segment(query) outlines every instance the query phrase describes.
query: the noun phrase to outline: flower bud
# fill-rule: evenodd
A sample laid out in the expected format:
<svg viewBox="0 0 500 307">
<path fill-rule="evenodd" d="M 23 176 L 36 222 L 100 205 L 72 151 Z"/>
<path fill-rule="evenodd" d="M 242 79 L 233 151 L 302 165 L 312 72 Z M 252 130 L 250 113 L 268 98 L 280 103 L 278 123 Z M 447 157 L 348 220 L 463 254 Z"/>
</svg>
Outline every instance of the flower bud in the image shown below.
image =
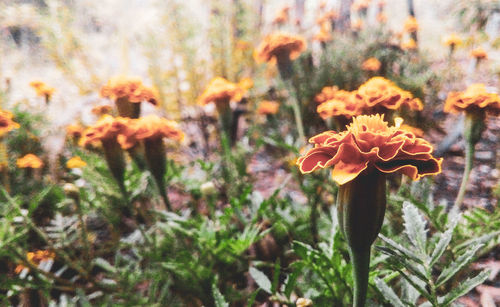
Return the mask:
<svg viewBox="0 0 500 307">
<path fill-rule="evenodd" d="M 203 196 L 212 196 L 216 194 L 217 192 L 216 188 L 213 182 L 212 181 L 208 181 L 204 183 L 199 187 Z"/>
<path fill-rule="evenodd" d="M 298 298 L 296 302 L 296 306 L 299 307 L 309 307 L 313 306 L 313 301 L 307 298 Z"/>
</svg>

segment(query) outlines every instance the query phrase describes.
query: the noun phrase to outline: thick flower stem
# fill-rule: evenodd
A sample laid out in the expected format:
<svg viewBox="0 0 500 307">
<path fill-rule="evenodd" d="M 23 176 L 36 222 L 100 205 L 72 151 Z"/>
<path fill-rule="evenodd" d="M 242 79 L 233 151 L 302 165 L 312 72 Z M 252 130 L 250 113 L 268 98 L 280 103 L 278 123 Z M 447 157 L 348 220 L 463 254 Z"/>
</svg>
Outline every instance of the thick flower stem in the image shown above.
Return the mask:
<svg viewBox="0 0 500 307">
<path fill-rule="evenodd" d="M 118 98 L 115 102 L 116 108 L 117 106 L 119 116 L 131 118 L 139 118 L 140 112 L 141 110 L 140 103 L 133 103 L 129 101 L 127 97 L 121 97 L 123 98 Z"/>
<path fill-rule="evenodd" d="M 164 201 L 166 207 L 169 211 L 173 211 L 171 205 L 166 188 L 165 176 L 166 170 L 166 150 L 162 138 L 150 138 L 144 140 L 145 153 L 146 159 L 149 169 L 158 187 L 160 194 Z"/>
<path fill-rule="evenodd" d="M 461 184 L 459 190 L 457 197 L 454 204 L 455 206 L 459 206 L 462 204 L 465 194 L 470 175 L 472 169 L 475 150 L 475 145 L 478 143 L 485 128 L 484 119 L 485 121 L 485 116 L 484 111 L 477 110 L 474 112 L 468 112 L 465 117 L 464 126 L 465 152 L 465 166 Z"/>
<path fill-rule="evenodd" d="M 116 139 L 108 139 L 102 140 L 102 144 L 104 151 L 105 159 L 112 174 L 118 184 L 121 191 L 126 198 L 126 192 L 124 184 L 125 161 L 124 154 L 121 148 Z"/>
<path fill-rule="evenodd" d="M 348 244 L 352 267 L 353 267 L 354 295 L 353 299 L 355 307 L 363 307 L 365 303 L 368 284 L 370 253 L 371 246 L 379 234 L 383 222 L 386 205 L 386 185 L 385 174 L 375 170 L 366 170 L 354 179 L 339 187 L 337 199 L 337 209 L 340 228 Z"/>
</svg>

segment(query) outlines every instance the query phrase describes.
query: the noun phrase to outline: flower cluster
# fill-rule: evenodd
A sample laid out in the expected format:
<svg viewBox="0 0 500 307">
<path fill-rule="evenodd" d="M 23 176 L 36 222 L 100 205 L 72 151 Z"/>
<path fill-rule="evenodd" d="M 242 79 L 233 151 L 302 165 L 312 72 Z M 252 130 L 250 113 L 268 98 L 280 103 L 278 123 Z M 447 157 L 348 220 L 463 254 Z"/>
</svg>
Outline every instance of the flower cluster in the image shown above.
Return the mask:
<svg viewBox="0 0 500 307">
<path fill-rule="evenodd" d="M 123 149 L 129 149 L 142 140 L 148 139 L 167 138 L 179 141 L 183 140 L 184 136 L 183 132 L 178 127 L 177 123 L 173 121 L 153 115 L 149 115 L 136 119 L 127 119 L 118 136 L 117 139 Z"/>
<path fill-rule="evenodd" d="M 405 106 L 413 110 L 422 110 L 423 108 L 422 102 L 417 98 L 413 98 L 413 95 L 409 92 L 401 89 L 391 81 L 382 77 L 373 77 L 359 87 L 356 93 L 357 98 L 363 101 L 366 107 L 378 109 L 380 108 L 394 110 L 400 109 L 401 107 Z"/>
<path fill-rule="evenodd" d="M 94 124 L 94 125 L 86 129 L 83 134 L 79 142 L 80 146 L 96 145 L 99 141 L 116 139 L 118 135 L 122 133 L 122 132 L 126 126 L 128 119 L 120 117 L 116 118 L 109 115 L 105 115 Z"/>
<path fill-rule="evenodd" d="M 465 92 L 450 92 L 445 102 L 444 111 L 450 113 L 457 113 L 463 111 L 467 112 L 482 109 L 491 114 L 496 115 L 500 114 L 500 98 L 498 94 L 492 93 L 488 93 L 484 84 L 473 84 L 467 88 Z"/>
<path fill-rule="evenodd" d="M 442 159 L 437 159 L 432 156 L 433 146 L 423 139 L 416 137 L 413 133 L 402 130 L 396 126 L 389 127 L 388 123 L 383 120 L 383 116 L 378 115 L 363 115 L 353 118 L 353 122 L 347 127 L 347 131 L 340 132 L 328 131 L 312 137 L 309 141 L 314 144 L 314 148 L 310 150 L 296 161 L 302 173 L 309 173 L 318 169 L 333 166 L 332 175 L 333 180 L 342 185 L 354 179 L 364 171 L 370 171 L 375 169 L 383 173 L 392 173 L 398 171 L 416 180 L 426 175 L 440 174 Z"/>
<path fill-rule="evenodd" d="M 28 168 L 37 169 L 43 167 L 43 162 L 40 158 L 33 154 L 28 154 L 18 159 L 16 163 L 19 168 Z"/>
<path fill-rule="evenodd" d="M 55 258 L 55 253 L 47 250 L 38 250 L 34 252 L 28 252 L 26 256 L 27 256 L 27 258 L 28 262 L 37 267 L 41 264 L 40 263 L 45 261 L 52 260 Z M 15 271 L 16 274 L 20 274 L 25 269 L 29 270 L 29 268 L 21 264 L 20 264 L 16 266 Z"/>
<path fill-rule="evenodd" d="M 275 114 L 278 112 L 280 104 L 278 102 L 274 101 L 270 101 L 264 100 L 259 105 L 258 110 L 257 108 L 257 113 L 263 115 L 270 115 Z"/>
<path fill-rule="evenodd" d="M 362 63 L 362 69 L 366 71 L 377 71 L 380 69 L 381 65 L 380 61 L 376 58 L 373 57 L 369 58 Z"/>
<path fill-rule="evenodd" d="M 259 46 L 256 48 L 254 56 L 256 61 L 260 63 L 266 62 L 271 63 L 276 62 L 278 57 L 286 57 L 292 60 L 296 59 L 307 47 L 306 41 L 302 37 L 279 32 L 277 32 L 266 36 Z"/>
<path fill-rule="evenodd" d="M 13 114 L 7 111 L 1 110 L 0 111 L 0 137 L 1 137 L 10 131 L 19 128 L 20 126 L 19 124 L 13 121 Z"/>
<path fill-rule="evenodd" d="M 157 95 L 154 90 L 143 85 L 142 81 L 138 78 L 134 78 L 122 76 L 115 76 L 109 80 L 107 84 L 102 87 L 100 91 L 100 95 L 105 98 L 108 98 L 114 101 L 120 98 L 127 98 L 128 102 L 139 103 L 145 101 L 149 102 L 155 105 L 157 104 Z"/>
<path fill-rule="evenodd" d="M 55 88 L 49 86 L 44 83 L 45 82 L 39 81 L 32 81 L 31 83 L 30 81 L 30 86 L 35 89 L 36 93 L 37 96 L 44 97 L 50 99 L 55 90 Z"/>
<path fill-rule="evenodd" d="M 247 90 L 252 87 L 253 83 L 250 79 L 244 79 L 238 83 L 233 83 L 221 77 L 217 77 L 212 80 L 198 99 L 198 102 L 202 105 L 206 105 L 213 102 L 217 104 L 221 102 L 236 101 L 240 101 L 243 97 Z"/>
</svg>

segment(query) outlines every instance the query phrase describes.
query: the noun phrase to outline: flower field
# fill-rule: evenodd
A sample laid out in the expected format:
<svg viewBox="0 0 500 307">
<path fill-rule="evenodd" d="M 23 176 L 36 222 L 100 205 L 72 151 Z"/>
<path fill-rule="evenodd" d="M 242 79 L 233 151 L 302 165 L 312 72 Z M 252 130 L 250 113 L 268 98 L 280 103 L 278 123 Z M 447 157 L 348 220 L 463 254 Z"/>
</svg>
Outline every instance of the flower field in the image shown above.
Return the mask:
<svg viewBox="0 0 500 307">
<path fill-rule="evenodd" d="M 0 1 L 0 306 L 300 306 L 494 307 L 500 305 L 500 147 L 500 2 L 493 0 L 464 1 L 396 0 L 261 1 L 95 0 L 76 1 L 52 0 Z"/>
</svg>

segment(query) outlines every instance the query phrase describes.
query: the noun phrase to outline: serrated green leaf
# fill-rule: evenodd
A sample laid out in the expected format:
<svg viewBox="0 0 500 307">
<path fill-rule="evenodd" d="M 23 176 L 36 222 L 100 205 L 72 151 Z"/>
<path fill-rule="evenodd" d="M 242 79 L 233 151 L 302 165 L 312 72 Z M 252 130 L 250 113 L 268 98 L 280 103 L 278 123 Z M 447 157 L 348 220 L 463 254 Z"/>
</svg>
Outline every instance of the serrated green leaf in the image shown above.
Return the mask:
<svg viewBox="0 0 500 307">
<path fill-rule="evenodd" d="M 417 247 L 421 254 L 426 255 L 426 246 L 427 236 L 426 223 L 424 218 L 415 206 L 409 202 L 405 201 L 403 204 L 403 217 L 404 221 L 405 231 L 412 244 Z"/>
<path fill-rule="evenodd" d="M 440 306 L 444 307 L 449 305 L 457 299 L 466 294 L 474 288 L 479 285 L 483 283 L 489 276 L 490 272 L 485 270 L 480 273 L 474 277 L 466 280 L 462 282 L 456 287 L 449 292 L 446 296 L 438 298 L 440 302 L 442 302 Z"/>
<path fill-rule="evenodd" d="M 412 251 L 410 250 L 398 243 L 389 238 L 388 238 L 381 234 L 379 234 L 379 237 L 387 244 L 394 249 L 398 251 L 402 254 L 410 258 L 416 262 L 422 264 L 423 264 L 423 262 L 419 256 Z"/>
<path fill-rule="evenodd" d="M 453 234 L 454 228 L 453 226 L 453 228 L 449 228 L 446 232 L 441 234 L 441 236 L 432 253 L 431 258 L 429 262 L 429 266 L 432 267 L 439 259 L 442 256 L 450 242 Z"/>
<path fill-rule="evenodd" d="M 212 285 L 212 293 L 214 298 L 215 306 L 218 307 L 229 307 L 229 305 L 226 301 L 224 297 L 219 290 L 215 282 Z"/>
<path fill-rule="evenodd" d="M 414 281 L 405 273 L 401 270 L 397 268 L 396 269 L 407 282 L 411 285 L 423 296 L 430 301 L 432 301 L 432 299 L 429 293 L 423 288 Z"/>
<path fill-rule="evenodd" d="M 479 244 L 469 248 L 447 267 L 443 270 L 437 279 L 436 284 L 436 288 L 441 286 L 452 277 L 466 265 L 470 262 L 477 251 L 484 245 Z"/>
<path fill-rule="evenodd" d="M 409 261 L 404 257 L 395 253 L 391 254 L 392 251 L 388 250 L 385 248 L 378 248 L 382 251 L 392 256 L 389 258 L 388 262 L 396 266 L 399 265 L 405 268 L 421 280 L 425 282 L 429 279 L 422 273 L 425 269 L 421 266 L 423 265 L 415 264 Z"/>
<path fill-rule="evenodd" d="M 270 294 L 272 294 L 271 287 L 272 289 L 271 282 L 267 276 L 262 272 L 253 267 L 250 267 L 249 272 L 251 276 L 255 281 L 260 288 Z"/>
<path fill-rule="evenodd" d="M 405 307 L 404 305 L 392 289 L 382 280 L 378 278 L 375 278 L 374 280 L 377 287 L 387 301 L 391 303 L 392 306 L 399 307 Z"/>
<path fill-rule="evenodd" d="M 495 237 L 500 235 L 500 230 L 498 231 L 497 231 L 480 236 L 480 237 L 468 240 L 454 247 L 453 252 L 457 252 L 472 245 L 479 244 L 485 244 L 490 241 Z"/>
</svg>

